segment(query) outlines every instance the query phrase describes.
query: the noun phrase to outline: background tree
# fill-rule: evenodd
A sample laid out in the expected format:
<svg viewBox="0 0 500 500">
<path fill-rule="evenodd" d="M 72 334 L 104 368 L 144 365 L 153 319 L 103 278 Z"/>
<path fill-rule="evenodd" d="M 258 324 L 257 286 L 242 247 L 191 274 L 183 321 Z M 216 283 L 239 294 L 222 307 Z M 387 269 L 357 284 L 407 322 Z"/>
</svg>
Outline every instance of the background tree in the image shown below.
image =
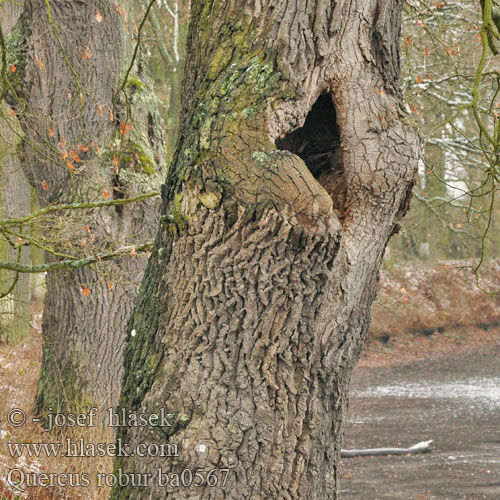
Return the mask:
<svg viewBox="0 0 500 500">
<path fill-rule="evenodd" d="M 144 41 L 151 50 L 150 65 L 155 83 L 156 94 L 163 104 L 167 138 L 167 162 L 170 163 L 177 135 L 181 95 L 180 88 L 185 58 L 185 46 L 190 9 L 190 0 L 164 0 L 155 4 L 149 13 L 148 18 L 151 28 L 149 35 L 150 41 L 146 36 Z"/>
<path fill-rule="evenodd" d="M 103 201 L 134 199 L 141 194 L 157 189 L 164 171 L 162 137 L 154 98 L 147 81 L 144 65 L 135 49 L 141 31 L 129 18 L 125 8 L 113 2 L 102 2 L 98 5 L 34 0 L 25 2 L 22 23 L 18 28 L 22 44 L 16 80 L 10 80 L 7 96 L 22 124 L 24 133 L 24 168 L 44 208 L 54 203 L 83 205 Z M 46 245 L 47 264 L 71 261 L 78 249 L 85 254 L 111 253 L 124 246 L 129 247 L 126 257 L 107 263 L 98 259 L 94 266 L 80 267 L 70 272 L 49 271 L 43 321 L 44 348 L 37 402 L 39 411 L 75 405 L 99 404 L 110 405 L 116 402 L 122 375 L 123 332 L 146 260 L 144 255 L 136 254 L 133 245 L 139 246 L 150 239 L 156 225 L 157 202 L 150 200 L 138 205 L 121 204 L 90 211 L 76 218 L 69 216 L 68 211 L 59 212 L 57 225 L 45 229 L 53 238 L 55 229 L 58 244 Z M 44 238 L 35 243 L 44 246 Z"/>
<path fill-rule="evenodd" d="M 178 145 L 163 194 L 161 226 L 129 326 L 121 405 L 131 411 L 149 413 L 163 406 L 174 415 L 172 428 L 123 428 L 121 438 L 133 445 L 166 440 L 179 445 L 180 458 L 120 457 L 116 467 L 128 472 L 180 472 L 184 469 L 230 467 L 225 487 L 175 488 L 155 486 L 140 491 L 131 487 L 115 488 L 113 499 L 177 498 L 259 498 L 320 499 L 337 497 L 339 454 L 349 378 L 364 340 L 385 246 L 407 208 L 419 150 L 414 133 L 400 122 L 405 119 L 399 88 L 399 38 L 402 3 L 370 1 L 334 2 L 216 1 L 193 1 Z"/>
<path fill-rule="evenodd" d="M 16 117 L 12 116 L 11 109 L 2 99 L 0 115 L 0 188 L 1 218 L 10 217 L 18 217 L 26 215 L 31 211 L 31 190 L 22 170 L 18 153 L 21 146 L 21 131 Z M 30 276 L 7 270 L 0 270 L 0 341 L 19 341 L 27 335 L 29 327 Z M 30 264 L 30 253 L 29 248 L 22 245 L 22 234 L 16 237 L 4 238 L 0 239 L 0 260 Z M 0 14 L 1 32 L 8 35 L 16 24 L 23 8 L 19 3 L 12 1 L 0 2 Z M 2 70 L 3 74 L 16 72 L 15 61 L 5 58 L 2 62 Z"/>
</svg>

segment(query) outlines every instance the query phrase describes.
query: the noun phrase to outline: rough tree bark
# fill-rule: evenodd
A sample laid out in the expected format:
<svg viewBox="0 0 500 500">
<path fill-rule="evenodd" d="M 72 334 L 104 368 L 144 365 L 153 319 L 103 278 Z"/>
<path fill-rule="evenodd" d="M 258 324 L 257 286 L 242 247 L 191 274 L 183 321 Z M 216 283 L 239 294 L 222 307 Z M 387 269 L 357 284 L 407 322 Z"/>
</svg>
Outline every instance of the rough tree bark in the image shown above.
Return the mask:
<svg viewBox="0 0 500 500">
<path fill-rule="evenodd" d="M 81 2 L 26 0 L 23 15 L 23 28 L 26 46 L 22 91 L 16 102 L 16 111 L 22 118 L 26 136 L 25 151 L 26 170 L 42 204 L 131 197 L 158 188 L 161 178 L 161 138 L 156 129 L 157 117 L 153 100 L 136 65 L 122 92 L 118 92 L 125 66 L 129 64 L 132 45 L 125 11 L 112 1 Z M 114 263 L 62 273 L 48 273 L 43 322 L 43 360 L 37 397 L 37 407 L 40 412 L 76 406 L 116 404 L 122 380 L 124 332 L 138 284 L 146 264 L 146 256 L 126 257 Z M 60 237 L 69 236 L 70 246 L 86 244 L 103 249 L 146 241 L 155 235 L 158 203 L 152 202 L 112 207 L 82 215 L 72 214 L 69 234 L 62 230 Z M 54 249 L 62 255 L 71 252 L 63 245 Z M 58 258 L 49 252 L 46 256 L 48 261 Z M 61 214 L 61 222 L 68 215 Z"/>
<path fill-rule="evenodd" d="M 18 153 L 22 140 L 22 134 L 17 119 L 9 114 L 7 105 L 2 100 L 2 118 L 0 122 L 0 189 L 1 217 L 19 217 L 27 215 L 30 211 L 31 205 L 31 190 L 20 164 Z M 13 280 L 18 280 L 11 292 L 5 297 L 0 298 L 0 341 L 19 341 L 29 333 L 29 321 L 30 279 L 29 275 L 20 275 L 16 276 L 14 272 L 3 270 L 0 273 L 0 294 L 5 294 L 13 284 Z M 5 1 L 0 4 L 0 22 L 3 35 L 8 36 L 16 24 L 22 12 L 22 7 L 17 1 Z M 12 247 L 3 237 L 0 241 L 0 260 L 17 261 L 19 250 Z M 24 264 L 30 264 L 30 254 L 28 246 L 21 249 L 20 261 Z"/>
<path fill-rule="evenodd" d="M 170 427 L 123 428 L 119 436 L 134 449 L 138 443 L 177 443 L 180 457 L 122 457 L 115 467 L 126 473 L 152 473 L 150 488 L 116 487 L 112 495 L 115 500 L 160 498 L 185 499 L 337 499 L 338 469 L 349 379 L 364 340 L 377 287 L 379 269 L 386 244 L 407 209 L 418 155 L 418 144 L 414 132 L 402 124 L 405 118 L 398 86 L 399 69 L 398 48 L 402 1 L 354 0 L 348 2 L 281 0 L 194 1 L 193 5 L 178 146 L 164 187 L 161 227 L 128 328 L 125 377 L 120 404 L 129 411 L 150 413 L 164 407 L 173 415 Z M 180 473 L 184 470 L 231 468 L 226 484 L 209 487 L 158 486 L 157 469 L 167 474 Z"/>
<path fill-rule="evenodd" d="M 1 121 L 0 126 L 0 188 L 1 218 L 22 217 L 30 213 L 31 207 L 31 189 L 21 167 L 17 150 L 20 146 L 22 134 L 16 119 L 12 117 L 9 122 Z M 30 325 L 30 297 L 31 293 L 30 276 L 26 274 L 17 274 L 11 271 L 1 270 L 0 275 L 0 327 L 0 341 L 17 342 L 28 336 Z M 30 264 L 30 250 L 28 246 L 21 248 L 14 248 L 3 237 L 0 241 L 0 260 L 19 262 L 23 264 Z M 17 244 L 17 238 L 9 236 L 11 243 Z M 3 297 L 10 289 L 14 285 L 10 293 Z"/>
</svg>

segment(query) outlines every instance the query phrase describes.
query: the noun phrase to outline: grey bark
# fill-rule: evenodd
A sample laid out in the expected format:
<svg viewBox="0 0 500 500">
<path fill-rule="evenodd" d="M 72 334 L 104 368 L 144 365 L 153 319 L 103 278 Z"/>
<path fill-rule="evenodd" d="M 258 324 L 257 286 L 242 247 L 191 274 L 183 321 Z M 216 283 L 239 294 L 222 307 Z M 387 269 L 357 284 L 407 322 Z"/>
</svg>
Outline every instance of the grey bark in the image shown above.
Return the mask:
<svg viewBox="0 0 500 500">
<path fill-rule="evenodd" d="M 138 73 L 124 86 L 128 98 L 118 92 L 122 73 L 129 61 L 132 46 L 122 10 L 121 16 L 113 1 L 86 2 L 26 0 L 23 17 L 27 48 L 23 93 L 24 99 L 17 102 L 17 112 L 22 115 L 26 139 L 25 149 L 26 171 L 43 204 L 102 199 L 102 193 L 118 198 L 132 197 L 158 188 L 161 177 L 162 153 L 153 98 Z M 37 397 L 38 410 L 98 405 L 109 406 L 116 404 L 122 380 L 124 329 L 147 258 L 139 254 L 134 257 L 127 256 L 114 263 L 84 268 L 65 273 L 55 272 L 48 273 L 43 322 L 43 360 Z M 153 200 L 144 203 L 75 214 L 65 226 L 71 226 L 70 241 L 89 236 L 85 227 L 89 227 L 98 248 L 108 249 L 124 243 L 142 243 L 152 237 L 156 224 L 158 204 Z M 123 134 L 125 124 L 133 124 L 133 130 Z M 50 252 L 45 255 L 48 261 L 56 258 Z M 56 251 L 67 252 L 61 242 Z M 73 161 L 75 151 L 81 161 Z"/>
<path fill-rule="evenodd" d="M 385 245 L 407 209 L 419 149 L 415 134 L 400 122 L 404 117 L 398 85 L 398 46 L 402 1 L 242 1 L 194 2 L 188 44 L 178 147 L 164 188 L 162 225 L 129 326 L 124 385 L 120 404 L 129 411 L 151 413 L 162 407 L 173 414 L 171 428 L 123 428 L 119 436 L 133 448 L 140 443 L 177 443 L 180 457 L 121 457 L 115 467 L 126 473 L 151 473 L 151 488 L 116 487 L 112 499 L 260 499 L 321 500 L 337 498 L 341 444 L 350 375 L 365 338 Z M 192 487 L 158 486 L 157 469 L 169 474 L 191 471 L 230 468 L 226 485 Z"/>
<path fill-rule="evenodd" d="M 4 119 L 0 120 L 0 197 L 3 217 L 18 217 L 26 215 L 30 212 L 31 198 L 31 190 L 20 164 L 18 153 L 22 142 L 22 134 L 17 119 L 8 113 L 6 103 L 2 101 Z M 11 287 L 14 279 L 18 281 L 10 293 L 5 297 L 0 299 L 0 340 L 18 341 L 24 338 L 29 331 L 30 310 L 29 306 L 30 296 L 30 277 L 26 275 L 17 275 L 13 272 L 2 270 L 0 274 L 0 294 L 5 294 Z M 0 19 L 1 27 L 4 37 L 8 36 L 20 17 L 22 9 L 22 3 L 14 1 L 5 1 L 0 4 Z M 1 260 L 12 261 L 18 261 L 18 250 L 13 248 L 2 236 L 0 243 Z M 30 264 L 30 255 L 28 246 L 21 250 L 20 263 L 25 264 Z M 11 241 L 17 245 L 17 238 L 10 236 Z"/>
</svg>

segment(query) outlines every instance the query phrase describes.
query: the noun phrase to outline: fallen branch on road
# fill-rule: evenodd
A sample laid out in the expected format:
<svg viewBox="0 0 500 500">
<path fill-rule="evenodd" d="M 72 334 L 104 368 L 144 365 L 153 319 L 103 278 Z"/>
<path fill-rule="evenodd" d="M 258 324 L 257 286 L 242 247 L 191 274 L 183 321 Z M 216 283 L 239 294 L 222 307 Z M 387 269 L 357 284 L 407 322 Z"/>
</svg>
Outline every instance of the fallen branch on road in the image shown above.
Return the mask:
<svg viewBox="0 0 500 500">
<path fill-rule="evenodd" d="M 347 450 L 343 449 L 341 451 L 341 458 L 349 458 L 361 456 L 391 455 L 400 455 L 422 453 L 428 452 L 430 449 L 430 443 L 432 443 L 432 440 L 428 440 L 430 441 L 420 442 L 409 448 L 384 448 L 362 449 Z"/>
</svg>

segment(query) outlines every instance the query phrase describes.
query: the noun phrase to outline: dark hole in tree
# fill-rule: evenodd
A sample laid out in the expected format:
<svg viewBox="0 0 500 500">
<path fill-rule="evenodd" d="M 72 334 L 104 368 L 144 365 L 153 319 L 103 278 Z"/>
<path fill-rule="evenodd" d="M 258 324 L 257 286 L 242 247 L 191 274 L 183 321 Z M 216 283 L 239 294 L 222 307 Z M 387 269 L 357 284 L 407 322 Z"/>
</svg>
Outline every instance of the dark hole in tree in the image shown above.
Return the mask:
<svg viewBox="0 0 500 500">
<path fill-rule="evenodd" d="M 340 144 L 340 132 L 337 122 L 336 112 L 332 97 L 329 93 L 323 92 L 318 98 L 306 118 L 304 125 L 285 136 L 276 140 L 277 149 L 290 151 L 302 158 L 313 175 L 331 196 L 336 210 L 343 211 L 345 199 L 345 186 L 342 150 Z"/>
</svg>

